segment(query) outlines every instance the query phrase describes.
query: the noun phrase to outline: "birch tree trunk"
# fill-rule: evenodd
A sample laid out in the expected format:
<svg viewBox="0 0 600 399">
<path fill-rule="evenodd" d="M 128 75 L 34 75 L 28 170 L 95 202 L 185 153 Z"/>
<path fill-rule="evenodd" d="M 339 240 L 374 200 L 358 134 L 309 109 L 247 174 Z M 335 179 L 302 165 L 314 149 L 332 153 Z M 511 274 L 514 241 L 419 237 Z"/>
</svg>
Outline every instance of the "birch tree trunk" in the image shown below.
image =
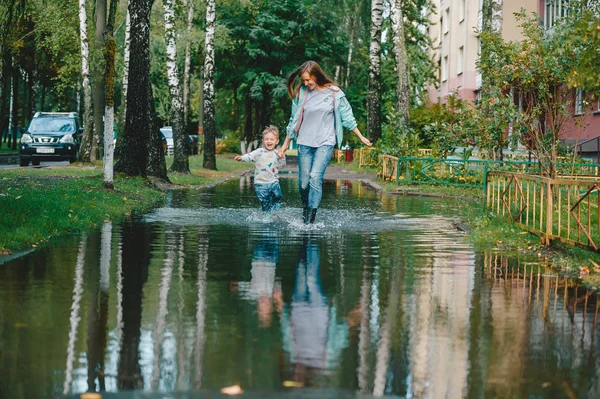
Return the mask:
<svg viewBox="0 0 600 399">
<path fill-rule="evenodd" d="M 185 53 L 184 72 L 183 98 L 184 116 L 184 123 L 187 128 L 188 121 L 189 100 L 190 86 L 190 79 L 191 57 L 191 34 L 193 25 L 194 9 L 194 0 L 186 0 L 187 12 L 187 37 Z"/>
<path fill-rule="evenodd" d="M 120 154 L 121 142 L 126 131 L 125 125 L 127 112 L 127 104 L 128 78 L 129 70 L 130 48 L 130 17 L 129 10 L 126 11 L 126 21 L 124 45 L 123 77 L 122 82 L 122 98 L 121 113 L 119 117 L 119 125 L 117 141 L 115 151 L 115 155 L 117 159 L 120 158 Z"/>
<path fill-rule="evenodd" d="M 184 102 L 183 102 L 177 62 L 177 48 L 175 38 L 176 34 L 175 23 L 175 0 L 163 0 L 165 28 L 166 57 L 168 84 L 171 98 L 171 119 L 173 131 L 174 149 L 174 158 L 170 170 L 174 172 L 186 173 L 190 174 L 188 152 L 188 140 L 185 133 L 184 118 Z"/>
<path fill-rule="evenodd" d="M 396 92 L 396 110 L 403 122 L 408 122 L 410 111 L 410 80 L 408 62 L 408 57 L 405 43 L 404 28 L 404 20 L 402 10 L 402 0 L 391 0 L 391 17 L 395 58 L 398 78 Z"/>
<path fill-rule="evenodd" d="M 216 147 L 215 143 L 216 131 L 215 117 L 214 90 L 214 46 L 215 24 L 215 0 L 207 0 L 206 23 L 205 48 L 204 77 L 204 117 L 203 128 L 205 140 L 204 149 L 203 168 L 216 170 Z"/>
<path fill-rule="evenodd" d="M 381 52 L 381 32 L 383 17 L 383 0 L 372 0 L 371 5 L 371 31 L 370 52 L 369 56 L 370 64 L 369 74 L 367 115 L 368 133 L 373 143 L 377 142 L 381 136 L 381 78 L 380 74 Z"/>
<path fill-rule="evenodd" d="M 105 76 L 106 89 L 105 113 L 104 130 L 104 150 L 103 165 L 104 187 L 110 189 L 114 188 L 113 166 L 114 158 L 114 96 L 115 74 L 115 62 L 116 44 L 114 36 L 114 23 L 116 12 L 117 0 L 110 0 L 110 4 L 108 20 L 105 36 L 105 46 L 104 50 L 105 64 Z"/>
<path fill-rule="evenodd" d="M 93 104 L 94 114 L 94 137 L 92 141 L 91 160 L 93 161 L 101 158 L 100 144 L 102 141 L 104 130 L 105 87 L 104 74 L 104 67 L 100 63 L 93 68 L 94 90 L 93 94 L 94 98 Z M 107 0 L 96 0 L 96 6 L 95 10 L 96 16 L 96 26 L 94 46 L 98 52 L 103 51 L 104 45 L 104 33 L 106 28 L 107 6 Z"/>
<path fill-rule="evenodd" d="M 17 120 L 19 105 L 18 99 L 19 87 L 19 74 L 18 67 L 13 58 L 12 62 L 12 69 L 11 73 L 12 77 L 11 84 L 10 105 L 9 127 L 9 142 L 7 148 L 11 148 L 13 150 L 17 150 L 16 140 Z"/>
</svg>

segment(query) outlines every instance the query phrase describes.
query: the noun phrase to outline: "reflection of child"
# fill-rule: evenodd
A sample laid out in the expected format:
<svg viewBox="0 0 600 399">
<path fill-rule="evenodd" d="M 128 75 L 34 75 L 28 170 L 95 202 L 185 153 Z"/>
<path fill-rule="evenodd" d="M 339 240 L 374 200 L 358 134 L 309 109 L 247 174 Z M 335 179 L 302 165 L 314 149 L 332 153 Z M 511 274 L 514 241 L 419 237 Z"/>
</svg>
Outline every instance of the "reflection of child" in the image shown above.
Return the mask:
<svg viewBox="0 0 600 399">
<path fill-rule="evenodd" d="M 262 205 L 262 210 L 266 212 L 279 209 L 279 203 L 282 197 L 278 173 L 280 168 L 285 166 L 285 157 L 279 158 L 275 147 L 279 141 L 279 132 L 277 128 L 271 125 L 264 130 L 262 134 L 263 147 L 242 156 L 235 156 L 235 161 L 255 162 L 254 180 L 255 190 L 256 194 Z"/>
<path fill-rule="evenodd" d="M 262 237 L 254 250 L 251 267 L 251 280 L 248 282 L 238 282 L 238 289 L 243 299 L 257 302 L 257 310 L 259 322 L 261 327 L 266 327 L 270 326 L 272 321 L 273 305 L 282 303 L 280 286 L 276 281 L 275 273 L 278 260 L 278 243 L 276 238 L 270 237 Z"/>
</svg>

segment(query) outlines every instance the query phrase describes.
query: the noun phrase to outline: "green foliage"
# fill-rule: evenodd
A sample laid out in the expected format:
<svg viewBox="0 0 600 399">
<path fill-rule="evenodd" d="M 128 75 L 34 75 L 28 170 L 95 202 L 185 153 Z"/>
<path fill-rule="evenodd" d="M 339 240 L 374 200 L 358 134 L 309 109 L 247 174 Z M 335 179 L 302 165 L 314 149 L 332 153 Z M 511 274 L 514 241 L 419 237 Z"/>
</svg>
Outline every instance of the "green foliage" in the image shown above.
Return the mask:
<svg viewBox="0 0 600 399">
<path fill-rule="evenodd" d="M 376 149 L 377 153 L 401 157 L 410 157 L 418 155 L 418 149 L 421 148 L 422 140 L 417 131 L 406 123 L 395 111 L 387 115 L 382 137 L 377 143 Z"/>
<path fill-rule="evenodd" d="M 543 175 L 554 176 L 558 144 L 566 122 L 570 117 L 568 110 L 570 95 L 569 89 L 566 84 L 569 73 L 573 70 L 576 60 L 575 53 L 562 49 L 563 37 L 545 34 L 537 15 L 528 15 L 523 9 L 517 16 L 523 31 L 524 38 L 519 42 L 505 42 L 498 33 L 485 31 L 481 33 L 482 45 L 482 53 L 477 65 L 483 76 L 482 99 L 478 106 L 479 123 L 475 125 L 478 130 L 482 128 L 478 143 L 490 150 L 504 147 L 504 133 L 510 121 L 514 133 L 512 137 L 523 142 L 536 156 L 540 163 Z M 486 129 L 487 125 L 493 129 Z"/>
<path fill-rule="evenodd" d="M 600 95 L 600 58 L 597 53 L 600 46 L 600 2 L 593 0 L 580 0 L 572 2 L 569 13 L 563 22 L 556 27 L 554 35 L 560 43 L 561 49 L 563 53 L 571 52 L 575 57 L 571 72 L 567 76 L 567 82 L 570 86 L 583 88 L 587 93 L 593 93 L 597 99 Z"/>
<path fill-rule="evenodd" d="M 217 154 L 226 153 L 232 153 L 237 154 L 241 153 L 240 143 L 240 139 L 234 135 L 233 136 L 224 138 L 217 143 Z"/>
</svg>

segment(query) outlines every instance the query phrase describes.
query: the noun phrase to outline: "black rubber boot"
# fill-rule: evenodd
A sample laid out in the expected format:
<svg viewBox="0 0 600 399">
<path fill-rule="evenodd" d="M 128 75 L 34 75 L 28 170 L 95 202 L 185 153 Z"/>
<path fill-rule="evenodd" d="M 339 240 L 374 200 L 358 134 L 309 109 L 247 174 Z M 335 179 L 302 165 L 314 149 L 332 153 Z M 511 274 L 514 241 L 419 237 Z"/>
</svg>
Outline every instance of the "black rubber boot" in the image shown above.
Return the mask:
<svg viewBox="0 0 600 399">
<path fill-rule="evenodd" d="M 310 210 L 308 207 L 304 207 L 303 210 L 303 220 L 304 224 L 309 224 L 310 216 Z"/>
<path fill-rule="evenodd" d="M 312 208 L 314 209 L 310 209 L 309 214 L 309 220 L 310 224 L 313 224 L 315 221 L 317 210 L 317 208 Z"/>
</svg>

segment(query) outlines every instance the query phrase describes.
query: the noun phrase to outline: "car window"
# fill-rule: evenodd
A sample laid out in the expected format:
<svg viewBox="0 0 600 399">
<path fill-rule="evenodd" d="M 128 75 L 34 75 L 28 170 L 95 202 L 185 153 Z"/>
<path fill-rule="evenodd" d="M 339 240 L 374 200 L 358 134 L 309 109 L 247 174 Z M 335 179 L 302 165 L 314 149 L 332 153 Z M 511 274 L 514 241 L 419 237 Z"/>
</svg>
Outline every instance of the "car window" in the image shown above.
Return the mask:
<svg viewBox="0 0 600 399">
<path fill-rule="evenodd" d="M 29 132 L 34 133 L 72 133 L 76 131 L 75 123 L 73 119 L 67 118 L 36 118 L 33 119 L 29 128 Z"/>
</svg>

